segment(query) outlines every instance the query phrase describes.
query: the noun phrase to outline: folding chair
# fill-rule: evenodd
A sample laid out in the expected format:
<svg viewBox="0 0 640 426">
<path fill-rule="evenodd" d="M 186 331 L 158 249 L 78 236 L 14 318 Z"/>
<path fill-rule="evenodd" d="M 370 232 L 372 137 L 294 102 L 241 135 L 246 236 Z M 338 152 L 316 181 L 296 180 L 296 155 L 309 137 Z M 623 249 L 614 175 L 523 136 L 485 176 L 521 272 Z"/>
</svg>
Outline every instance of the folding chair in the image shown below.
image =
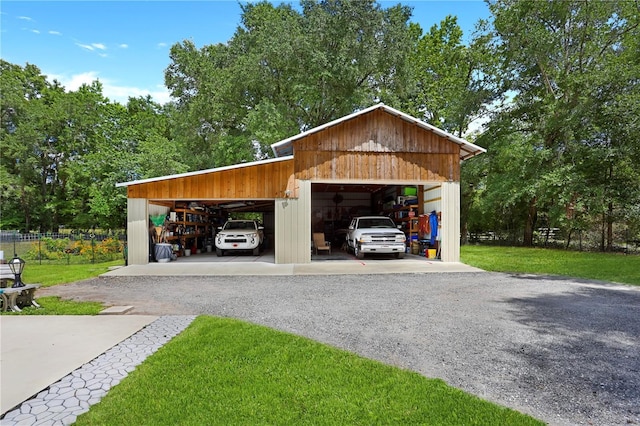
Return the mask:
<svg viewBox="0 0 640 426">
<path fill-rule="evenodd" d="M 319 251 L 328 251 L 330 255 L 331 253 L 331 247 L 330 242 L 327 242 L 323 233 L 313 233 L 313 240 L 315 252 L 317 254 L 319 254 Z"/>
</svg>

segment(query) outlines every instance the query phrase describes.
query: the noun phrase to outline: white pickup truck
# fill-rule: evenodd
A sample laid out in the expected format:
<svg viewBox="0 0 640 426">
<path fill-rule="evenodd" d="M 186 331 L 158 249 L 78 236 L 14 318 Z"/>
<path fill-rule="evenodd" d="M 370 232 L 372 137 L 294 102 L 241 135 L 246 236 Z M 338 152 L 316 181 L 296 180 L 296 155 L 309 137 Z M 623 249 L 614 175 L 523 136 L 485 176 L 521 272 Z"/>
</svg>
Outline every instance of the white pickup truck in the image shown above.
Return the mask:
<svg viewBox="0 0 640 426">
<path fill-rule="evenodd" d="M 353 252 L 358 259 L 362 259 L 365 254 L 377 253 L 382 254 L 395 254 L 397 258 L 403 258 L 406 250 L 406 236 L 389 217 L 383 216 L 365 216 L 353 218 L 346 237 L 348 249 Z"/>
<path fill-rule="evenodd" d="M 223 227 L 220 227 L 215 238 L 216 252 L 217 256 L 223 256 L 226 251 L 252 251 L 253 255 L 259 255 L 264 243 L 264 229 L 256 220 L 228 220 Z"/>
</svg>

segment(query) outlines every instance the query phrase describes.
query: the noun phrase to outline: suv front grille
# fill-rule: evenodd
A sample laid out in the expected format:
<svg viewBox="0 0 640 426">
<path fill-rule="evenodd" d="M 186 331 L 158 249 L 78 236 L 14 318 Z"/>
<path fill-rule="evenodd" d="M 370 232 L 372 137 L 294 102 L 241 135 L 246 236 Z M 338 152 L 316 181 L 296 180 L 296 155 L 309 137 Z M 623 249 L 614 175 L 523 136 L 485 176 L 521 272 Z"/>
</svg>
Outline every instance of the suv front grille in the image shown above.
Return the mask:
<svg viewBox="0 0 640 426">
<path fill-rule="evenodd" d="M 248 240 L 246 238 L 232 237 L 228 237 L 230 238 L 225 238 L 225 242 L 230 243 L 244 243 Z"/>
<path fill-rule="evenodd" d="M 393 233 L 380 234 L 376 233 L 377 234 L 366 234 L 371 240 L 371 242 L 376 243 L 391 243 L 396 242 L 396 238 L 397 234 Z"/>
</svg>

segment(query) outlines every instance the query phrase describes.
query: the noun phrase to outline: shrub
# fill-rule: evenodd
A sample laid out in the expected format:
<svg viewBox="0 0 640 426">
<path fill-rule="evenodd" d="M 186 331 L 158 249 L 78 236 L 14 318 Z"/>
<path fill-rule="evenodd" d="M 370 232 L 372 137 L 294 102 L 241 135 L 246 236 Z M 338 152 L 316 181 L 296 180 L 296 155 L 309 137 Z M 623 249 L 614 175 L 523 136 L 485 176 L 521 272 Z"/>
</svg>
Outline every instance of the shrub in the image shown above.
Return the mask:
<svg viewBox="0 0 640 426">
<path fill-rule="evenodd" d="M 69 260 L 71 256 L 83 262 L 105 261 L 114 259 L 120 257 L 123 250 L 122 242 L 115 238 L 107 238 L 102 241 L 80 239 L 72 241 L 68 238 L 55 239 L 47 237 L 43 237 L 39 242 L 32 242 L 30 250 L 25 254 L 25 259 L 36 260 L 60 260 L 65 259 Z"/>
<path fill-rule="evenodd" d="M 30 249 L 25 256 L 27 259 L 36 260 L 54 260 L 63 259 L 66 255 L 65 251 L 69 245 L 69 238 L 61 239 L 56 239 L 45 237 L 39 241 L 33 242 Z"/>
</svg>

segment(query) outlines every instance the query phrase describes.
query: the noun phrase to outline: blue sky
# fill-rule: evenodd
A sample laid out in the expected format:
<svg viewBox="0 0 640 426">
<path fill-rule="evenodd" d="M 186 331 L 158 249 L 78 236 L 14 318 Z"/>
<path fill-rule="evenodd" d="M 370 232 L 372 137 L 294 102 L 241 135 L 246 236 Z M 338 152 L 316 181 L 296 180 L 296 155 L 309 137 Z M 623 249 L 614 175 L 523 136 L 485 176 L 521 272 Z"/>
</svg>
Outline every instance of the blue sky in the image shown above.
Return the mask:
<svg viewBox="0 0 640 426">
<path fill-rule="evenodd" d="M 169 64 L 169 49 L 173 44 L 191 39 L 197 47 L 228 41 L 233 35 L 240 22 L 241 9 L 238 1 L 223 0 L 173 1 L 23 1 L 3 0 L 0 5 L 0 58 L 23 67 L 28 63 L 35 65 L 51 79 L 55 78 L 68 90 L 76 90 L 82 83 L 89 83 L 97 79 L 103 84 L 103 94 L 111 100 L 126 104 L 128 97 L 151 95 L 156 102 L 164 103 L 170 99 L 164 84 L 164 71 Z M 467 38 L 478 19 L 489 17 L 488 6 L 481 0 L 418 1 L 378 1 L 384 8 L 401 2 L 414 8 L 411 21 L 419 23 L 425 32 L 448 15 L 455 15 Z"/>
</svg>

